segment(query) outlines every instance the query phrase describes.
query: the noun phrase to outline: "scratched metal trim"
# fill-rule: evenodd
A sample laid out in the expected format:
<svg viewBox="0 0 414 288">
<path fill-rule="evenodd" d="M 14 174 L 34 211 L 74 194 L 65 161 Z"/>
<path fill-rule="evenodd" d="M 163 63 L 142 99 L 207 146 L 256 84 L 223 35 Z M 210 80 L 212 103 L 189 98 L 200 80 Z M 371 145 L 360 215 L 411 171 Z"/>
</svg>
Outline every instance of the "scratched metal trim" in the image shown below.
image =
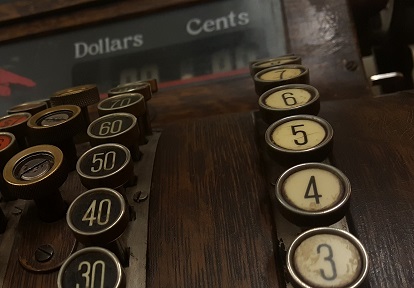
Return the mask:
<svg viewBox="0 0 414 288">
<path fill-rule="evenodd" d="M 6 231 L 2 234 L 0 234 L 0 288 L 2 288 L 9 261 L 13 246 L 17 228 L 19 221 L 24 210 L 25 212 L 26 201 L 21 199 L 13 201 L 0 203 L 0 206 L 8 220 Z"/>
<path fill-rule="evenodd" d="M 146 288 L 146 272 L 148 224 L 150 192 L 152 180 L 152 176 L 156 150 L 158 142 L 161 132 L 153 131 L 153 135 L 147 136 L 148 144 L 139 147 L 143 154 L 141 161 L 135 162 L 135 173 L 138 177 L 137 185 L 126 189 L 126 194 L 128 199 L 129 205 L 133 206 L 136 214 L 136 219 L 130 223 L 122 236 L 123 241 L 130 250 L 129 267 L 124 268 L 126 276 L 126 287 Z"/>
</svg>

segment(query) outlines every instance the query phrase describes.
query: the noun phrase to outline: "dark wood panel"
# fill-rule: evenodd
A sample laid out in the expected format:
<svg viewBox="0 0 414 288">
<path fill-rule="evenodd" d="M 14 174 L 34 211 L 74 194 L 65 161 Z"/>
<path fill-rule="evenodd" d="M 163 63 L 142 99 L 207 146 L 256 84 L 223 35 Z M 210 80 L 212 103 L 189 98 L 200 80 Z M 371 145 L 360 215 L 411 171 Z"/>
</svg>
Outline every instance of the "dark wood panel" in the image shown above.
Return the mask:
<svg viewBox="0 0 414 288">
<path fill-rule="evenodd" d="M 303 57 L 303 64 L 310 68 L 310 83 L 319 89 L 321 96 L 321 100 L 343 99 L 348 98 L 370 97 L 372 93 L 369 87 L 369 83 L 365 77 L 352 20 L 346 0 L 313 1 L 305 0 L 283 0 L 286 19 L 286 25 L 290 51 Z"/>
<path fill-rule="evenodd" d="M 179 89 L 162 90 L 154 94 L 153 98 L 149 101 L 149 105 L 153 112 L 153 120 L 154 126 L 161 127 L 172 122 L 187 119 L 192 119 L 221 114 L 252 111 L 258 108 L 258 97 L 254 91 L 254 86 L 253 81 L 248 74 L 239 78 L 200 85 L 183 87 Z"/>
<path fill-rule="evenodd" d="M 159 143 L 156 157 L 150 206 L 147 287 L 277 287 L 275 255 L 272 242 L 272 225 L 269 198 L 259 163 L 259 154 L 254 141 L 254 129 L 251 117 L 247 114 L 232 114 L 213 118 L 207 118 L 193 122 L 187 121 L 169 127 L 164 130 Z"/>
<path fill-rule="evenodd" d="M 267 277 L 276 277 L 274 269 L 281 263 L 270 262 L 268 254 L 277 254 L 268 241 L 276 242 L 271 233 L 272 229 L 270 198 L 266 185 L 279 175 L 268 175 L 268 180 L 264 182 L 262 175 L 266 174 L 257 154 L 260 148 L 253 143 L 254 134 L 249 113 L 206 118 L 192 123 L 188 121 L 168 127 L 165 131 L 158 150 L 155 179 L 151 204 L 149 255 L 149 287 L 166 287 L 170 284 L 180 287 L 233 287 L 230 275 L 242 280 L 244 287 L 267 287 Z M 369 276 L 363 287 L 408 287 L 414 280 L 411 269 L 414 256 L 414 193 L 414 161 L 412 140 L 414 136 L 414 92 L 403 92 L 373 99 L 355 99 L 323 102 L 320 116 L 328 120 L 334 128 L 335 140 L 331 162 L 349 177 L 352 187 L 352 199 L 348 217 L 351 232 L 358 237 L 367 249 L 370 260 Z M 254 269 L 262 274 L 261 286 L 253 281 L 256 274 L 250 271 L 249 278 L 243 278 L 231 269 L 241 270 L 240 263 L 245 263 L 244 256 L 249 258 Z M 280 166 L 272 170 L 281 173 L 285 170 Z M 244 189 L 257 192 L 252 194 L 243 194 Z M 257 257 L 246 254 L 254 250 Z M 232 266 L 224 265 L 228 263 L 237 263 Z M 240 247 L 241 243 L 250 249 Z"/>
<path fill-rule="evenodd" d="M 334 164 L 346 174 L 350 180 L 352 187 L 352 196 L 350 210 L 350 218 L 353 224 L 353 231 L 367 249 L 370 258 L 369 281 L 372 287 L 410 287 L 414 281 L 414 275 L 412 271 L 414 255 L 414 159 L 412 139 L 414 138 L 414 94 L 401 93 L 398 95 L 382 97 L 371 100 L 349 100 L 323 103 L 321 109 L 321 115 L 330 122 L 334 129 Z"/>
<path fill-rule="evenodd" d="M 104 2 L 101 0 L 73 0 L 69 1 L 65 0 L 39 0 L 35 1 L 27 0 L 19 0 L 15 1 L 4 1 L 5 3 L 0 4 L 0 23 L 12 20 L 16 20 L 20 21 L 25 18 L 31 16 L 38 16 L 43 13 L 57 11 L 59 10 L 77 7 L 80 5 L 93 4 L 96 2 Z"/>
<path fill-rule="evenodd" d="M 122 19 L 129 17 L 135 17 L 142 14 L 146 14 L 164 9 L 167 9 L 182 5 L 188 5 L 192 3 L 204 1 L 202 0 L 167 0 L 159 1 L 143 0 L 138 2 L 134 0 L 120 0 L 116 1 L 105 1 L 97 5 L 92 5 L 79 9 L 54 13 L 54 15 L 45 17 L 39 17 L 26 21 L 21 21 L 0 26 L 0 42 L 20 39 L 24 37 L 30 37 L 60 32 L 70 29 L 74 29 L 90 25 L 95 25 L 100 23 Z"/>
</svg>

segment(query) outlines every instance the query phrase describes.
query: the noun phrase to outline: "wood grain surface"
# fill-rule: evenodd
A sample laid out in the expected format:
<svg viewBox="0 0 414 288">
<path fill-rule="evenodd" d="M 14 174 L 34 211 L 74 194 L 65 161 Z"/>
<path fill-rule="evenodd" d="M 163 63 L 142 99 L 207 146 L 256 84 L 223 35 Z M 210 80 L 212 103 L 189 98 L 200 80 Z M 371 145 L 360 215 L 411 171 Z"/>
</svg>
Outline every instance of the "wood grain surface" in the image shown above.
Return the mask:
<svg viewBox="0 0 414 288">
<path fill-rule="evenodd" d="M 267 153 L 253 142 L 255 132 L 250 112 L 202 119 L 195 122 L 187 121 L 167 128 L 161 140 L 157 157 L 154 179 L 150 213 L 148 287 L 267 287 L 276 283 L 277 272 L 273 269 L 280 268 L 280 262 L 274 262 L 277 253 L 269 241 L 275 241 L 274 237 L 277 232 L 269 216 L 272 210 L 268 186 L 278 175 L 267 175 L 258 153 Z M 414 161 L 412 140 L 414 136 L 414 92 L 402 92 L 398 94 L 369 99 L 356 99 L 323 102 L 320 115 L 332 125 L 334 130 L 334 148 L 329 161 L 347 175 L 352 185 L 352 196 L 348 219 L 351 231 L 366 247 L 370 261 L 368 278 L 362 287 L 409 287 L 414 280 L 411 268 L 414 257 L 414 180 Z M 275 165 L 273 172 L 280 174 L 287 168 Z"/>
<path fill-rule="evenodd" d="M 147 287 L 279 287 L 277 271 L 280 266 L 274 246 L 276 233 L 273 223 L 268 184 L 255 140 L 255 130 L 249 111 L 257 109 L 257 99 L 250 76 L 245 75 L 238 78 L 159 91 L 149 103 L 154 114 L 154 126 L 164 128 L 157 153 L 151 199 Z M 322 104 L 321 115 L 331 122 L 335 131 L 334 156 L 335 164 L 348 175 L 355 190 L 350 208 L 354 232 L 368 248 L 372 264 L 369 277 L 372 287 L 408 287 L 414 280 L 410 269 L 413 259 L 413 197 L 410 192 L 413 188 L 412 173 L 414 166 L 411 147 L 414 96 L 401 95 L 372 99 L 361 65 L 346 0 L 284 0 L 283 5 L 287 26 L 287 39 L 290 51 L 302 56 L 311 73 L 311 82 L 321 93 L 321 101 L 332 100 Z M 169 8 L 201 2 L 195 0 L 141 1 L 123 0 L 69 12 L 0 26 L 0 42 L 15 41 L 82 27 L 141 15 Z M 56 282 L 56 272 L 51 276 L 36 274 L 18 280 L 20 287 L 54 287 L 47 284 Z M 14 258 L 7 273 L 6 282 L 14 285 L 13 279 L 23 274 Z M 66 200 L 71 201 L 70 191 L 78 189 L 74 183 L 66 183 L 62 190 Z M 364 98 L 361 100 L 340 100 L 350 98 Z"/>
<path fill-rule="evenodd" d="M 70 29 L 76 29 L 82 27 L 98 24 L 109 21 L 123 20 L 145 14 L 152 13 L 165 9 L 170 9 L 184 5 L 188 5 L 192 3 L 204 1 L 202 0 L 164 0 L 160 1 L 142 0 L 138 1 L 134 0 L 123 0 L 111 1 L 100 1 L 99 5 L 94 4 L 85 6 L 81 9 L 77 9 L 58 11 L 48 15 L 38 15 L 29 19 L 20 18 L 20 21 L 16 21 L 0 26 L 0 42 L 5 42 L 20 39 L 26 37 L 31 37 L 56 33 Z"/>
<path fill-rule="evenodd" d="M 310 69 L 310 84 L 319 89 L 322 101 L 327 100 L 366 97 L 373 96 L 364 73 L 351 15 L 346 1 L 331 0 L 327 1 L 309 0 L 287 0 L 283 1 L 290 52 L 303 56 L 303 64 Z"/>
<path fill-rule="evenodd" d="M 259 154 L 254 141 L 254 127 L 250 114 L 232 114 L 211 119 L 207 118 L 195 122 L 189 121 L 166 128 L 161 137 L 158 147 L 153 177 L 153 183 L 150 206 L 149 229 L 147 287 L 277 287 L 276 264 L 273 247 L 270 203 L 259 160 Z"/>
<path fill-rule="evenodd" d="M 0 5 L 0 22 L 2 23 L 13 20 L 17 21 L 21 21 L 31 16 L 39 16 L 45 14 L 43 13 L 60 11 L 64 9 L 73 8 L 79 8 L 79 5 L 94 4 L 97 2 L 103 0 L 73 0 L 69 1 L 63 0 L 39 0 L 35 1 L 27 0 L 17 0 L 13 1 L 3 1 Z"/>
<path fill-rule="evenodd" d="M 353 224 L 353 231 L 365 246 L 370 257 L 369 282 L 372 287 L 411 287 L 414 282 L 413 264 L 414 254 L 414 148 L 413 144 L 414 132 L 414 93 L 401 93 L 397 96 L 387 96 L 365 101 L 360 100 L 323 103 L 320 115 L 330 122 L 334 130 L 334 142 L 333 159 L 335 166 L 342 170 L 349 178 L 352 186 L 352 191 L 350 211 L 350 218 Z"/>
<path fill-rule="evenodd" d="M 413 148 L 412 140 L 414 136 L 413 124 L 414 120 L 414 91 L 407 91 L 371 99 L 359 99 L 322 102 L 320 116 L 327 120 L 332 126 L 334 130 L 334 148 L 329 158 L 330 163 L 344 172 L 351 182 L 352 192 L 350 209 L 347 218 L 352 233 L 359 238 L 367 250 L 370 262 L 369 273 L 367 279 L 362 287 L 410 287 L 414 280 L 414 275 L 411 270 L 414 253 L 414 214 L 413 210 L 414 200 L 413 190 L 414 186 L 413 175 L 414 171 Z M 273 160 L 269 160 L 263 145 L 264 139 L 259 140 L 259 144 L 268 182 L 274 182 L 289 167 L 284 167 Z M 260 135 L 264 133 L 262 125 L 258 125 Z"/>
</svg>

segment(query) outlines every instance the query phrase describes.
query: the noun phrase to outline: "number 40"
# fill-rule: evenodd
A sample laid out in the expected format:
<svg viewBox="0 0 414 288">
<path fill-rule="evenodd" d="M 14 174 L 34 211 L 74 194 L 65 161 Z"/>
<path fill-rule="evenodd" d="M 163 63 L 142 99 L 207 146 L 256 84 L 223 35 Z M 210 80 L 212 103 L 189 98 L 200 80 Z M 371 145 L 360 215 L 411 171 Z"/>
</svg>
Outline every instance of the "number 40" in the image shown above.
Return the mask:
<svg viewBox="0 0 414 288">
<path fill-rule="evenodd" d="M 97 215 L 96 217 L 96 208 L 97 200 L 93 200 L 88 209 L 84 215 L 82 219 L 82 221 L 88 222 L 89 220 L 89 226 L 93 226 L 95 220 L 98 225 L 104 225 L 108 223 L 110 214 L 111 207 L 111 203 L 110 199 L 104 199 L 99 202 L 98 208 Z M 104 205 L 106 205 L 106 211 L 105 215 L 103 215 Z"/>
</svg>

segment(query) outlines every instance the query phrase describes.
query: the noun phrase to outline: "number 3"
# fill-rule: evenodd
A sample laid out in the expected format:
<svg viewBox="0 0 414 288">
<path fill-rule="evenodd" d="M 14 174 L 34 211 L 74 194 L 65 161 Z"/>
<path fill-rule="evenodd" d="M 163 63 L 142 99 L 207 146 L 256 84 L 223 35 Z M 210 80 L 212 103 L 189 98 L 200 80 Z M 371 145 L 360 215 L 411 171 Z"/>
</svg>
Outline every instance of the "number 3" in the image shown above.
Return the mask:
<svg viewBox="0 0 414 288">
<path fill-rule="evenodd" d="M 328 256 L 323 259 L 329 262 L 330 262 L 332 270 L 332 276 L 326 276 L 325 271 L 322 269 L 320 269 L 321 276 L 326 280 L 332 280 L 336 279 L 337 275 L 337 273 L 335 263 L 332 258 L 333 258 L 333 252 L 331 246 L 327 244 L 321 244 L 317 246 L 317 253 L 320 254 L 322 248 L 326 248 L 328 251 Z"/>
</svg>

